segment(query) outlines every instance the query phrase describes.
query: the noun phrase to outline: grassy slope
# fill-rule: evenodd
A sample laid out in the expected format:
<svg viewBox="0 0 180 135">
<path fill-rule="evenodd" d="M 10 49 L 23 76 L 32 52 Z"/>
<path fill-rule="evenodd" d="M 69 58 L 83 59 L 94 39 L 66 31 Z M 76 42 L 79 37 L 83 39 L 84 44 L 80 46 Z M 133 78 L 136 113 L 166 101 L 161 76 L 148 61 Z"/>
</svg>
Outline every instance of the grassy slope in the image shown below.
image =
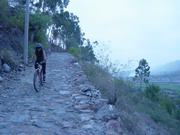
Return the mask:
<svg viewBox="0 0 180 135">
<path fill-rule="evenodd" d="M 104 98 L 108 98 L 112 104 L 115 104 L 117 108 L 118 108 L 123 112 L 121 117 L 124 124 L 127 129 L 131 132 L 135 134 L 143 134 L 143 132 L 141 133 L 137 132 L 140 131 L 144 130 L 142 129 L 138 129 L 140 128 L 137 123 L 142 123 L 147 126 L 149 122 L 152 125 L 156 125 L 159 129 L 159 133 L 157 134 L 162 134 L 161 129 L 165 129 L 171 133 L 175 135 L 180 133 L 178 126 L 180 122 L 175 119 L 174 120 L 174 116 L 169 115 L 165 107 L 163 108 L 158 104 L 151 101 L 145 97 L 143 92 L 135 92 L 132 86 L 133 86 L 132 82 L 127 82 L 121 79 L 115 79 L 110 76 L 107 71 L 107 69 L 103 69 L 100 67 L 94 65 L 88 64 L 83 64 L 83 67 L 85 72 L 89 79 L 96 88 L 100 90 Z M 160 125 L 159 127 L 154 123 L 161 123 L 163 126 L 168 128 L 162 128 Z M 151 117 L 151 120 L 147 120 L 149 119 L 143 114 L 146 114 Z"/>
</svg>

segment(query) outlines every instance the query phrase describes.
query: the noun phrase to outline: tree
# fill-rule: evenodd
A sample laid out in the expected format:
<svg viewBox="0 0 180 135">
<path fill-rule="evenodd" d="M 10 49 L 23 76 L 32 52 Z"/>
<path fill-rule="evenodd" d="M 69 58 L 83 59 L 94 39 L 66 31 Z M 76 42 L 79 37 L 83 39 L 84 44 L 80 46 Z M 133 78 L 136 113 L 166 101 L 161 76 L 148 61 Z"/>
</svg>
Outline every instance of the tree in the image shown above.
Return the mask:
<svg viewBox="0 0 180 135">
<path fill-rule="evenodd" d="M 39 42 L 43 44 L 47 44 L 46 33 L 46 32 L 48 28 L 52 23 L 50 16 L 46 15 L 46 14 L 39 11 L 35 11 L 37 12 L 31 13 L 30 18 L 29 31 L 30 29 L 30 38 L 32 39 L 29 39 L 33 42 Z"/>
<path fill-rule="evenodd" d="M 74 47 L 78 45 L 80 41 L 81 30 L 79 24 L 78 25 L 79 21 L 79 18 L 76 16 L 72 14 L 71 14 L 67 11 L 63 12 L 54 14 L 52 18 L 54 25 L 53 32 L 52 30 L 53 36 L 53 37 L 58 38 L 62 40 L 66 47 L 66 51 L 67 50 L 72 47 Z"/>
<path fill-rule="evenodd" d="M 68 6 L 69 2 L 69 0 L 39 0 L 39 1 L 35 3 L 35 6 L 38 8 L 43 10 L 43 12 L 47 11 L 53 14 L 57 12 L 61 12 L 65 10 L 63 9 L 66 8 Z"/>
<path fill-rule="evenodd" d="M 147 78 L 148 76 L 149 78 L 150 72 L 150 68 L 146 60 L 145 59 L 141 59 L 139 62 L 139 66 L 135 69 L 135 78 L 141 79 L 140 80 L 140 86 L 141 84 L 140 89 L 141 89 L 143 81 L 144 83 L 148 83 L 149 82 Z"/>
<path fill-rule="evenodd" d="M 97 60 L 94 53 L 93 48 L 89 39 L 86 39 L 86 45 L 85 46 L 81 46 L 81 50 L 82 60 L 90 61 L 93 62 L 97 61 Z"/>
</svg>

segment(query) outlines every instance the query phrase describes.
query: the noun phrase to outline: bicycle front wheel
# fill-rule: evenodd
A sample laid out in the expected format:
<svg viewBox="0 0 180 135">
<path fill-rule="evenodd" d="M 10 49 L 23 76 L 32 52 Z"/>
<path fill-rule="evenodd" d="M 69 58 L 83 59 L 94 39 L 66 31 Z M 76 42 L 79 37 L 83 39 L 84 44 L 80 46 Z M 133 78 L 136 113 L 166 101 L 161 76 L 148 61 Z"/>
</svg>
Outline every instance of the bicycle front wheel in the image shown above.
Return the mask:
<svg viewBox="0 0 180 135">
<path fill-rule="evenodd" d="M 41 74 L 37 71 L 34 75 L 33 82 L 35 91 L 38 92 L 41 90 L 42 83 L 42 79 L 40 78 L 42 78 Z"/>
</svg>

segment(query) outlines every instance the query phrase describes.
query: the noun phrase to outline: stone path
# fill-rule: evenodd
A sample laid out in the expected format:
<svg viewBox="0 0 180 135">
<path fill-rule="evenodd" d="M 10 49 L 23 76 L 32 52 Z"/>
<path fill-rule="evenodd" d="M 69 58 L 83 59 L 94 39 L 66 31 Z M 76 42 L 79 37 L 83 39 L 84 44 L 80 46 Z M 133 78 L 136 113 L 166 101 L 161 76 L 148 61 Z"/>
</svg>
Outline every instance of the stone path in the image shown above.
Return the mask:
<svg viewBox="0 0 180 135">
<path fill-rule="evenodd" d="M 103 105 L 101 104 L 106 104 L 107 100 L 103 99 L 99 99 L 100 95 L 94 87 L 90 85 L 79 64 L 75 62 L 75 58 L 69 54 L 65 53 L 53 53 L 48 57 L 47 66 L 47 79 L 44 85 L 42 90 L 38 93 L 34 90 L 32 82 L 33 75 L 34 71 L 33 67 L 27 67 L 26 71 L 17 76 L 13 76 L 5 86 L 1 86 L 0 99 L 0 135 L 117 135 L 122 133 L 119 127 L 121 125 L 116 121 L 110 119 L 116 117 L 116 112 L 110 112 L 111 116 L 102 115 L 103 111 L 104 110 L 100 109 Z M 112 111 L 113 106 L 104 105 L 106 109 L 110 107 Z M 115 126 L 115 129 L 112 127 Z"/>
</svg>

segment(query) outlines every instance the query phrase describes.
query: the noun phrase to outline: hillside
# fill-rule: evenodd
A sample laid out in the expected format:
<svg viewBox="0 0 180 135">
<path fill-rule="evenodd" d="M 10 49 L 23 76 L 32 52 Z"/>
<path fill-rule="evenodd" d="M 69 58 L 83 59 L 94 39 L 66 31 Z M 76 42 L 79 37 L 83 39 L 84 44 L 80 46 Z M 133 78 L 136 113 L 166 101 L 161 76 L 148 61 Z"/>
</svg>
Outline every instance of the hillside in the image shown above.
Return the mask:
<svg viewBox="0 0 180 135">
<path fill-rule="evenodd" d="M 180 60 L 175 60 L 177 61 L 170 62 L 166 64 L 162 65 L 158 67 L 153 70 L 152 69 L 152 74 L 155 75 L 161 75 L 166 74 L 164 75 L 169 74 L 176 75 L 180 75 Z"/>
<path fill-rule="evenodd" d="M 12 27 L 9 29 L 0 24 L 0 56 L 4 57 L 5 61 L 12 69 L 16 69 L 22 62 L 23 46 L 23 33 L 18 28 Z"/>
<path fill-rule="evenodd" d="M 33 88 L 32 80 L 34 71 L 33 67 L 27 67 L 27 70 L 19 74 L 15 74 L 1 85 L 0 86 L 1 91 L 0 94 L 0 134 L 3 135 L 16 134 L 37 135 L 120 135 L 158 135 L 156 134 L 165 135 L 170 135 L 167 131 L 144 114 L 136 113 L 132 114 L 125 110 L 119 110 L 113 105 L 107 104 L 108 99 L 103 99 L 99 91 L 90 83 L 82 70 L 82 67 L 77 62 L 75 57 L 66 53 L 53 53 L 48 57 L 47 66 L 47 80 L 42 89 L 38 94 Z"/>
<path fill-rule="evenodd" d="M 29 58 L 34 50 L 35 43 L 42 43 L 44 48 L 50 48 L 49 51 L 56 51 L 48 53 L 47 64 L 47 79 L 42 90 L 38 93 L 34 90 L 32 81 L 34 70 L 33 65 L 29 66 L 21 65 L 22 70 L 16 70 L 22 62 L 23 48 L 23 39 L 25 6 L 24 2 L 17 0 L 10 1 L 16 3 L 14 8 L 10 5 L 8 0 L 0 0 L 0 58 L 4 58 L 5 62 L 14 70 L 7 72 L 0 72 L 0 135 L 9 135 L 13 134 L 22 135 L 146 135 L 175 135 L 179 135 L 179 111 L 171 113 L 167 112 L 169 106 L 169 102 L 164 101 L 163 107 L 147 98 L 144 92 L 136 90 L 133 86 L 133 82 L 127 81 L 120 78 L 114 78 L 108 71 L 110 69 L 105 69 L 99 65 L 98 61 L 94 55 L 93 46 L 89 39 L 86 39 L 82 30 L 79 24 L 79 19 L 76 15 L 64 10 L 68 6 L 69 0 L 43 1 L 31 1 L 29 29 Z M 127 75 L 125 72 L 120 75 Z M 165 69 L 161 67 L 160 70 Z"/>
</svg>

